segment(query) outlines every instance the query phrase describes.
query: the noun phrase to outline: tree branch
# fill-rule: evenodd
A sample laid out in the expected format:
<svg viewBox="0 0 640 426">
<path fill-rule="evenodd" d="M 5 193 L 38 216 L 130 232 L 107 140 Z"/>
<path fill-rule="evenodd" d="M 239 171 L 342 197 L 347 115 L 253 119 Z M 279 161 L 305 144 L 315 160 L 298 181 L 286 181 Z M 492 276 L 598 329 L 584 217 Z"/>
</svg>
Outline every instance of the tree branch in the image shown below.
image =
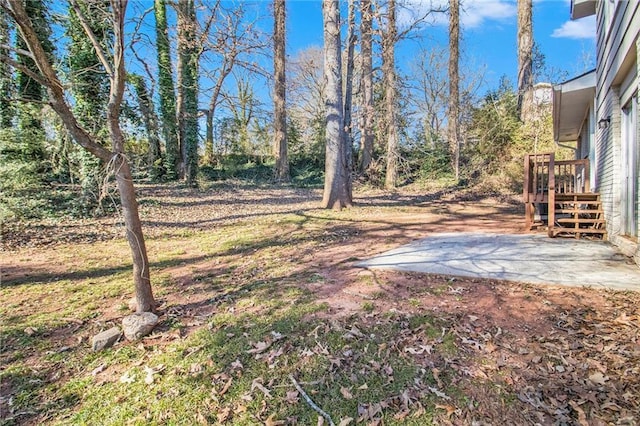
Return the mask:
<svg viewBox="0 0 640 426">
<path fill-rule="evenodd" d="M 51 84 L 43 75 L 38 74 L 31 70 L 23 64 L 21 64 L 10 57 L 0 53 L 0 60 L 8 64 L 14 68 L 19 70 L 24 73 L 37 82 L 43 86 L 47 87 Z M 30 54 L 29 57 L 34 58 Z"/>
<path fill-rule="evenodd" d="M 107 58 L 106 54 L 99 43 L 95 34 L 89 25 L 80 7 L 76 0 L 69 0 L 85 32 L 89 38 L 95 50 L 97 55 L 110 78 L 113 78 L 114 73 L 110 63 Z"/>
<path fill-rule="evenodd" d="M 12 51 L 20 55 L 28 57 L 32 59 L 34 58 L 32 54 L 29 51 L 21 49 L 5 44 L 0 44 L 0 49 L 6 50 L 8 51 Z"/>
<path fill-rule="evenodd" d="M 112 153 L 99 144 L 77 121 L 66 101 L 62 85 L 41 43 L 21 0 L 1 0 L 0 5 L 14 20 L 28 49 L 34 57 L 34 61 L 42 76 L 35 75 L 37 81 L 47 88 L 50 105 L 58 114 L 69 132 L 77 143 L 100 159 L 107 161 L 111 158 Z"/>
</svg>

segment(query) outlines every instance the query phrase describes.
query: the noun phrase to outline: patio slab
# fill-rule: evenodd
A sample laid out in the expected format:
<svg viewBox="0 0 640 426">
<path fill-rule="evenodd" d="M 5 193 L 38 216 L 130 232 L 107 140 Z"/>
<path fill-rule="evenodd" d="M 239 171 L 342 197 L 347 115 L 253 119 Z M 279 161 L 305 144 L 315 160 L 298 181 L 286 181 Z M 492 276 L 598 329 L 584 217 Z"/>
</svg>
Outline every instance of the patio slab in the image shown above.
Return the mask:
<svg viewBox="0 0 640 426">
<path fill-rule="evenodd" d="M 612 245 L 603 241 L 549 238 L 545 235 L 532 234 L 454 233 L 436 234 L 381 254 L 356 265 L 365 268 L 379 268 L 403 271 L 523 282 L 537 284 L 551 284 L 640 291 L 640 268 Z"/>
</svg>

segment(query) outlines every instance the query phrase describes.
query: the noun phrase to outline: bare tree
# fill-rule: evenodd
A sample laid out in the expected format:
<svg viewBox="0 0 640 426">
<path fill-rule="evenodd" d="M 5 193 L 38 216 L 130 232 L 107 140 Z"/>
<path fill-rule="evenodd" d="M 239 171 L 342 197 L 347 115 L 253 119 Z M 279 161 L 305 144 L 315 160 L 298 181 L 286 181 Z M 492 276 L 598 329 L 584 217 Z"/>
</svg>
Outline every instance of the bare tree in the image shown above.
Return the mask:
<svg viewBox="0 0 640 426">
<path fill-rule="evenodd" d="M 87 25 L 83 25 L 109 77 L 110 83 L 110 90 L 107 108 L 107 120 L 112 149 L 108 150 L 99 144 L 96 137 L 80 126 L 69 105 L 61 82 L 33 27 L 32 23 L 24 8 L 21 0 L 0 0 L 0 8 L 4 9 L 14 21 L 17 26 L 29 52 L 19 52 L 29 55 L 37 65 L 39 73 L 30 72 L 32 77 L 47 89 L 48 101 L 77 143 L 97 157 L 110 164 L 114 171 L 120 196 L 127 237 L 131 250 L 133 261 L 133 274 L 138 312 L 152 311 L 155 306 L 149 275 L 149 265 L 129 163 L 124 152 L 124 139 L 120 126 L 119 118 L 126 77 L 124 62 L 124 20 L 127 0 L 111 0 L 110 4 L 113 23 L 114 37 L 112 56 L 107 54 Z M 16 67 L 20 66 L 10 58 L 1 58 Z"/>
<path fill-rule="evenodd" d="M 286 83 L 285 64 L 286 60 L 285 49 L 286 34 L 285 29 L 285 0 L 274 0 L 274 76 L 275 80 L 274 87 L 274 145 L 273 150 L 275 158 L 275 177 L 277 181 L 289 181 L 289 166 L 287 152 L 287 147 L 286 128 L 287 124 L 286 107 Z"/>
<path fill-rule="evenodd" d="M 361 67 L 362 93 L 363 110 L 361 128 L 361 148 L 360 171 L 366 174 L 371 164 L 373 157 L 374 129 L 374 117 L 373 80 L 372 52 L 373 48 L 372 37 L 372 30 L 373 10 L 371 0 L 361 0 L 361 51 L 362 63 Z"/>
<path fill-rule="evenodd" d="M 354 61 L 354 54 L 357 37 L 355 31 L 355 0 L 349 0 L 348 7 L 347 45 L 346 69 L 345 76 L 344 111 L 344 123 L 346 143 L 348 166 L 349 172 L 351 172 L 353 163 L 353 150 L 352 127 L 352 112 Z"/>
<path fill-rule="evenodd" d="M 385 123 L 387 143 L 387 155 L 386 166 L 385 187 L 391 189 L 396 187 L 398 174 L 398 162 L 399 158 L 398 147 L 398 139 L 396 105 L 397 99 L 396 74 L 395 63 L 395 46 L 397 39 L 396 16 L 396 0 L 388 0 L 387 7 L 386 26 L 382 40 L 382 54 L 383 62 L 382 67 L 384 78 L 384 83 Z"/>
<path fill-rule="evenodd" d="M 429 148 L 435 149 L 438 141 L 445 138 L 444 126 L 448 112 L 448 100 L 447 49 L 438 47 L 430 50 L 423 48 L 416 52 L 410 66 L 411 73 L 410 78 L 412 82 L 410 102 L 414 105 L 415 112 L 421 116 L 421 122 L 425 133 L 424 138 L 429 144 Z"/>
<path fill-rule="evenodd" d="M 532 107 L 533 99 L 533 38 L 532 15 L 532 0 L 518 0 L 517 4 L 518 28 L 518 110 L 523 121 L 525 120 L 528 112 Z"/>
<path fill-rule="evenodd" d="M 322 204 L 324 208 L 338 209 L 351 206 L 352 202 L 351 187 L 346 148 L 343 113 L 341 50 L 340 19 L 339 0 L 323 0 L 324 48 L 324 72 L 326 84 L 326 150 L 324 191 Z"/>
<path fill-rule="evenodd" d="M 224 99 L 224 87 L 227 79 L 237 67 L 248 70 L 255 74 L 266 74 L 255 59 L 257 55 L 263 54 L 269 44 L 268 40 L 258 29 L 256 23 L 246 18 L 243 3 L 235 4 L 217 0 L 208 7 L 209 19 L 203 24 L 202 35 L 201 70 L 206 79 L 213 82 L 212 87 L 202 90 L 209 93 L 209 102 L 204 112 L 206 119 L 206 133 L 204 145 L 204 161 L 208 164 L 213 164 L 214 158 L 214 122 L 216 111 Z"/>
<path fill-rule="evenodd" d="M 460 33 L 459 20 L 459 0 L 449 0 L 450 11 L 449 30 L 449 97 L 448 120 L 448 139 L 451 158 L 451 165 L 454 172 L 456 181 L 459 179 L 459 152 L 460 148 L 459 133 L 459 37 Z"/>
</svg>

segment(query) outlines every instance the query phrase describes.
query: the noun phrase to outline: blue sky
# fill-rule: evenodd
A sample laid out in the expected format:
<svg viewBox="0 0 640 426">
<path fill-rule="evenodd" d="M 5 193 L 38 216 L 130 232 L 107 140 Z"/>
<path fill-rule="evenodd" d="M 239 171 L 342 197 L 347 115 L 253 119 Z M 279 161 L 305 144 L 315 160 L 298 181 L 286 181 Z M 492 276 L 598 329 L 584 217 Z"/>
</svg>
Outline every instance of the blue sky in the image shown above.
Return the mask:
<svg viewBox="0 0 640 426">
<path fill-rule="evenodd" d="M 504 74 L 514 83 L 517 70 L 516 37 L 517 31 L 516 0 L 460 0 L 463 10 L 461 14 L 463 63 L 470 64 L 484 70 L 484 84 L 482 88 L 486 91 L 496 87 Z M 595 18 L 591 17 L 576 21 L 569 20 L 570 5 L 568 0 L 534 0 L 534 37 L 545 57 L 549 75 L 556 79 L 561 75 L 569 77 L 580 74 L 594 65 L 595 51 Z M 322 44 L 322 25 L 321 2 L 317 0 L 288 0 L 287 4 L 288 54 L 292 56 L 305 47 Z M 441 14 L 419 32 L 441 46 L 447 46 L 448 18 L 446 14 Z M 431 4 L 446 4 L 447 0 L 402 0 L 412 8 L 399 14 L 399 21 L 409 21 L 411 11 L 418 12 Z M 398 47 L 396 58 L 399 68 L 411 59 L 415 46 L 412 42 L 404 42 Z"/>
</svg>

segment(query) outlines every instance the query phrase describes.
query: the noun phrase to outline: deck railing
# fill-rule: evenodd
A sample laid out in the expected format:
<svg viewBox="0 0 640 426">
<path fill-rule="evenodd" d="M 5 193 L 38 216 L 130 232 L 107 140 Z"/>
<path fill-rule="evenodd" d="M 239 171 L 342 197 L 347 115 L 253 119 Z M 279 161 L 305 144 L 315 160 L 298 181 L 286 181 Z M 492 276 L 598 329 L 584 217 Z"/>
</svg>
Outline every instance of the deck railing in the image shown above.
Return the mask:
<svg viewBox="0 0 640 426">
<path fill-rule="evenodd" d="M 560 160 L 556 161 L 554 153 L 526 154 L 524 165 L 524 176 L 523 197 L 526 208 L 527 227 L 530 229 L 533 224 L 535 203 L 548 204 L 549 228 L 553 228 L 553 223 L 556 194 L 590 193 L 589 168 L 589 159 L 571 160 Z"/>
</svg>

